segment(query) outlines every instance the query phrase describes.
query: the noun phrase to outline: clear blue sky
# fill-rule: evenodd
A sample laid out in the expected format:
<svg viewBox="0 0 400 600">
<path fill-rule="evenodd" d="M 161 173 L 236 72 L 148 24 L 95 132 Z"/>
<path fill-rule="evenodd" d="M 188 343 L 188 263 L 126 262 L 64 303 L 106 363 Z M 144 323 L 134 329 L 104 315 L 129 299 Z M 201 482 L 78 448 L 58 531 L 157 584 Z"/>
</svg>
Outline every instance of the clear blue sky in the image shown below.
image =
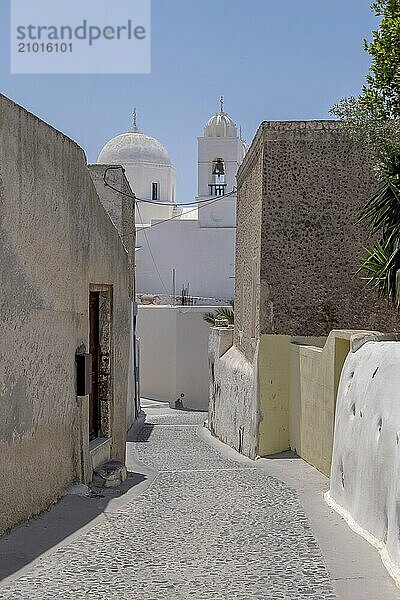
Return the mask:
<svg viewBox="0 0 400 600">
<path fill-rule="evenodd" d="M 1 91 L 77 141 L 86 151 L 89 162 L 95 162 L 100 149 L 112 137 L 127 130 L 130 124 L 130 112 L 135 105 L 138 109 L 138 125 L 143 132 L 156 136 L 167 147 L 178 171 L 178 201 L 191 201 L 196 193 L 196 139 L 210 115 L 217 110 L 219 95 L 225 95 L 225 109 L 243 129 L 244 137 L 250 142 L 261 121 L 271 119 L 308 119 L 329 118 L 329 109 L 340 97 L 358 93 L 369 66 L 369 58 L 363 50 L 362 39 L 369 36 L 378 23 L 370 10 L 368 0 L 152 0 L 152 75 L 97 76 L 93 75 L 54 75 L 42 76 L 10 75 L 8 43 L 8 0 L 0 0 L 1 11 L 0 26 L 1 45 L 0 72 Z"/>
</svg>

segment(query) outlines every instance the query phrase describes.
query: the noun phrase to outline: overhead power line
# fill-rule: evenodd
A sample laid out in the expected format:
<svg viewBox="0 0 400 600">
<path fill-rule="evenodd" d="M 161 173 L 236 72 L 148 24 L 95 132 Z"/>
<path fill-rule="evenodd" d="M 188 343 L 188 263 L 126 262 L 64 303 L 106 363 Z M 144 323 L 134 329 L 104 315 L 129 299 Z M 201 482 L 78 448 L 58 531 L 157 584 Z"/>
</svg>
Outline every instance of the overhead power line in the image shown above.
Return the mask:
<svg viewBox="0 0 400 600">
<path fill-rule="evenodd" d="M 106 186 L 111 188 L 116 192 L 133 200 L 138 210 L 142 226 L 142 228 L 136 229 L 133 231 L 121 235 L 121 237 L 126 237 L 139 232 L 144 231 L 149 228 L 144 226 L 139 210 L 139 205 L 135 202 L 148 202 L 155 205 L 164 203 L 148 201 L 138 198 L 133 194 L 128 194 L 110 185 L 107 181 L 106 177 L 109 170 L 121 169 L 124 171 L 123 167 L 119 166 L 108 166 L 104 173 L 103 179 Z M 209 198 L 205 200 L 196 202 L 174 205 L 177 206 L 190 206 L 195 205 L 194 209 L 189 210 L 184 213 L 186 215 L 199 210 L 205 207 L 215 203 L 225 198 L 236 195 L 237 191 L 235 186 L 232 191 L 226 194 Z M 153 228 L 173 220 L 180 219 L 181 213 L 174 216 L 157 222 L 151 225 L 151 228 Z M 172 206 L 172 203 L 165 203 L 163 205 Z"/>
<path fill-rule="evenodd" d="M 114 191 L 135 201 L 139 202 L 148 203 L 156 205 L 166 206 L 170 206 L 174 203 L 166 202 L 162 202 L 144 199 L 138 197 L 134 194 L 129 194 L 111 185 L 107 180 L 107 174 L 109 170 L 121 169 L 125 172 L 122 166 L 110 166 L 105 169 L 103 179 L 105 185 Z M 190 206 L 207 203 L 214 197 L 198 201 L 187 203 L 181 203 L 176 206 Z M 216 196 L 214 198 L 222 199 L 230 196 L 237 192 L 235 187 L 231 192 L 222 195 Z"/>
<path fill-rule="evenodd" d="M 181 215 L 175 215 L 175 216 L 159 221 L 153 224 L 149 227 L 144 227 L 136 229 L 136 233 L 146 230 L 150 228 L 152 229 L 167 222 L 174 220 L 179 219 Z M 206 207 L 207 206 L 215 203 L 219 201 L 220 197 L 215 198 L 215 199 L 208 201 L 208 203 L 196 208 L 190 210 L 185 212 L 185 216 L 186 215 Z M 131 232 L 123 235 L 122 237 L 128 236 L 133 234 L 135 232 Z M 229 195 L 232 195 L 236 193 L 236 191 L 232 191 Z"/>
<path fill-rule="evenodd" d="M 146 229 L 144 226 L 143 229 L 145 238 L 151 258 L 157 274 L 159 278 L 163 288 L 166 294 L 170 294 L 162 278 L 155 259 L 147 236 Z M 137 207 L 138 213 L 142 225 L 143 227 L 143 223 L 139 207 Z"/>
</svg>

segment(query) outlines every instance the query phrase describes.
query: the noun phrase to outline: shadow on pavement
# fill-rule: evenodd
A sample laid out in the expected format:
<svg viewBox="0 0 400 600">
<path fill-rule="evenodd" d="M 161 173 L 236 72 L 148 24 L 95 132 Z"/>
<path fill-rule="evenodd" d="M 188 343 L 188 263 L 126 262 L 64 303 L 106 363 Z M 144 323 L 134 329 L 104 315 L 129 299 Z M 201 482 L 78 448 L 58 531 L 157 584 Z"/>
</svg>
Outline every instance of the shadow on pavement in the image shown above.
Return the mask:
<svg viewBox="0 0 400 600">
<path fill-rule="evenodd" d="M 82 528 L 87 526 L 97 517 L 107 510 L 109 503 L 118 499 L 122 501 L 125 494 L 147 479 L 145 475 L 138 473 L 128 473 L 128 478 L 123 484 L 116 488 L 96 488 L 96 492 L 88 496 L 68 495 L 63 497 L 59 502 L 43 513 L 0 537 L 0 582 L 18 571 L 77 532 Z"/>
<path fill-rule="evenodd" d="M 291 451 L 286 451 L 282 452 L 270 455 L 263 456 L 262 458 L 266 460 L 287 459 L 300 459 L 300 455 L 299 457 L 295 452 Z"/>
<path fill-rule="evenodd" d="M 141 430 L 135 430 L 128 432 L 127 442 L 147 442 L 151 435 L 155 426 L 154 424 L 144 423 L 140 429 Z"/>
</svg>

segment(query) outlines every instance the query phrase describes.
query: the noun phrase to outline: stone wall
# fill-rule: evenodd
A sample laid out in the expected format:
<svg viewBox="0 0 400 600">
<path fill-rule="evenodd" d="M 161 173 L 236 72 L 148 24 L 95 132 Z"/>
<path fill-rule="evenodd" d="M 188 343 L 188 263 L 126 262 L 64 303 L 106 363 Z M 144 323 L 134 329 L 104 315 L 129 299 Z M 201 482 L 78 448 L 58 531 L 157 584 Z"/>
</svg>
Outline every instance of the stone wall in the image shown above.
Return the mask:
<svg viewBox="0 0 400 600">
<path fill-rule="evenodd" d="M 88 171 L 83 151 L 71 140 L 5 97 L 0 96 L 0 314 L 2 338 L 2 351 L 0 357 L 0 502 L 0 532 L 44 509 L 57 499 L 74 479 L 85 479 L 89 476 L 88 427 L 88 397 L 77 398 L 75 356 L 77 348 L 88 347 L 89 326 L 88 306 L 90 285 L 112 286 L 113 310 L 112 335 L 112 405 L 111 409 L 112 457 L 123 461 L 125 454 L 126 411 L 131 297 L 128 256 L 115 229 L 100 202 Z"/>
<path fill-rule="evenodd" d="M 132 287 L 132 297 L 135 298 L 135 276 L 135 250 L 136 242 L 135 219 L 135 208 L 132 191 L 122 166 L 96 165 L 88 165 L 90 174 L 101 202 L 117 230 L 128 254 L 130 269 L 130 279 Z M 128 380 L 127 419 L 127 429 L 133 425 L 140 411 L 140 398 L 135 397 L 135 372 L 133 359 L 136 346 L 135 333 L 134 329 L 136 316 L 136 306 L 133 302 L 131 320 L 132 324 L 130 346 L 130 368 Z M 106 179 L 108 185 L 104 184 Z"/>
<path fill-rule="evenodd" d="M 135 208 L 133 196 L 133 192 L 126 177 L 123 167 L 117 166 L 91 164 L 88 168 L 100 200 L 116 228 L 127 251 L 133 267 L 135 260 Z"/>
<path fill-rule="evenodd" d="M 261 133 L 259 132 L 249 151 L 239 172 L 238 184 L 236 247 L 235 270 L 235 323 L 234 344 L 240 350 L 249 362 L 253 362 L 260 330 L 259 306 L 260 300 L 260 262 L 261 240 L 262 193 L 263 187 L 263 153 L 264 149 L 261 143 Z"/>
<path fill-rule="evenodd" d="M 365 232 L 356 222 L 361 208 L 379 185 L 373 175 L 370 158 L 347 137 L 338 121 L 300 121 L 295 122 L 266 122 L 262 123 L 238 172 L 238 181 L 234 347 L 226 356 L 236 355 L 230 367 L 226 366 L 226 390 L 220 394 L 230 394 L 229 401 L 220 402 L 215 421 L 232 420 L 223 427 L 235 431 L 239 426 L 248 431 L 257 432 L 253 446 L 261 456 L 289 449 L 291 343 L 295 336 L 305 340 L 326 337 L 334 329 L 396 331 L 398 319 L 396 312 L 377 296 L 356 273 L 367 242 Z M 230 385 L 237 374 L 236 365 L 242 361 L 257 369 L 255 373 L 257 380 L 256 400 L 249 402 L 254 411 L 250 415 L 240 383 Z M 301 385 L 309 389 L 301 401 L 304 409 L 315 401 L 325 402 L 328 413 L 322 417 L 325 431 L 333 426 L 332 397 L 327 404 L 310 382 L 310 378 L 303 369 Z M 325 472 L 329 471 L 331 436 L 326 439 L 327 446 L 301 444 L 305 456 Z M 316 379 L 332 391 L 321 361 Z M 304 420 L 312 428 L 313 418 Z"/>
<path fill-rule="evenodd" d="M 259 133 L 254 143 L 263 146 L 263 196 L 261 232 L 261 302 L 260 329 L 262 333 L 310 336 L 326 336 L 333 329 L 369 329 L 394 332 L 398 326 L 397 314 L 378 298 L 374 290 L 367 288 L 360 274 L 356 275 L 360 257 L 365 254 L 366 236 L 362 226 L 356 224 L 360 209 L 377 188 L 369 158 L 362 149 L 349 140 L 337 121 L 300 121 L 296 122 L 266 122 L 261 125 Z M 248 177 L 245 163 L 239 173 L 239 202 L 252 210 L 253 198 L 243 190 Z M 238 229 L 247 227 L 238 219 Z"/>
<path fill-rule="evenodd" d="M 212 434 L 225 443 L 253 459 L 259 454 L 259 424 L 260 416 L 258 394 L 258 344 L 259 332 L 260 268 L 262 195 L 263 147 L 256 138 L 245 158 L 242 168 L 243 178 L 238 180 L 237 221 L 235 259 L 235 329 L 212 328 L 210 333 L 209 348 L 209 413 L 208 426 Z"/>
</svg>

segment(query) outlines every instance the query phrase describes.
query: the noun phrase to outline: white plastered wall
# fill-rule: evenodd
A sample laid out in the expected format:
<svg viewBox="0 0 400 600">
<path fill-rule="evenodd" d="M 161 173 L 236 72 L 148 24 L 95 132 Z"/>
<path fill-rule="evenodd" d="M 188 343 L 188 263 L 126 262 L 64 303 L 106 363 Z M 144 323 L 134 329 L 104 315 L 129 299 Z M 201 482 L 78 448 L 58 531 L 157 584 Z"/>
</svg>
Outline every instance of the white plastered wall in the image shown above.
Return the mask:
<svg viewBox="0 0 400 600">
<path fill-rule="evenodd" d="M 378 548 L 386 567 L 400 584 L 400 483 L 399 479 L 400 465 L 400 404 L 399 400 L 400 378 L 400 345 L 398 341 L 374 340 L 371 335 L 364 344 L 352 342 L 352 350 L 347 357 L 342 373 L 338 392 L 330 489 L 327 500 L 347 521 L 351 527 Z"/>
<path fill-rule="evenodd" d="M 138 335 L 140 339 L 140 384 L 142 397 L 166 401 L 174 408 L 179 400 L 184 408 L 207 410 L 208 406 L 208 348 L 209 326 L 203 319 L 203 314 L 216 308 L 201 306 L 196 307 L 140 305 L 138 312 Z"/>
<path fill-rule="evenodd" d="M 173 290 L 172 281 L 172 270 L 176 271 L 176 290 L 178 295 L 183 287 L 190 283 L 190 295 L 229 300 L 233 298 L 234 292 L 234 272 L 235 228 L 200 228 L 198 220 L 189 220 L 173 221 L 146 229 L 146 237 L 143 231 L 138 230 L 137 235 L 136 272 L 138 293 L 163 294 L 172 294 Z M 150 255 L 149 246 L 150 245 L 153 257 Z M 157 266 L 158 274 L 155 268 L 154 261 Z"/>
</svg>

